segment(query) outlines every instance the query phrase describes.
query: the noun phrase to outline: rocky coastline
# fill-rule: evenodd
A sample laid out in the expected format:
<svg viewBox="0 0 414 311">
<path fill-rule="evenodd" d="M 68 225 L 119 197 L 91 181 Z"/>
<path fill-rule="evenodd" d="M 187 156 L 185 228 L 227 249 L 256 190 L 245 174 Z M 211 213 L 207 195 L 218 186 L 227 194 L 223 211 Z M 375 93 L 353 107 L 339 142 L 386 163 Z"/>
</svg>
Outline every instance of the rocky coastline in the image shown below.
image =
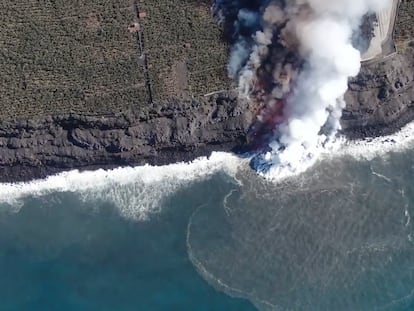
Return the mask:
<svg viewBox="0 0 414 311">
<path fill-rule="evenodd" d="M 404 50 L 390 55 L 382 59 L 368 62 L 363 64 L 359 75 L 349 81 L 349 89 L 345 96 L 346 106 L 343 112 L 342 119 L 342 133 L 351 139 L 359 139 L 367 137 L 371 137 L 387 135 L 397 132 L 402 127 L 414 119 L 414 44 L 412 41 Z"/>
<path fill-rule="evenodd" d="M 235 93 L 229 92 L 220 96 L 214 97 L 203 103 L 196 101 L 178 101 L 149 106 L 136 112 L 132 110 L 112 115 L 90 116 L 71 114 L 56 116 L 33 118 L 29 120 L 11 121 L 0 123 L 0 182 L 15 182 L 41 178 L 64 171 L 75 169 L 83 170 L 147 164 L 160 165 L 183 161 L 189 161 L 201 156 L 207 156 L 213 151 L 230 151 L 245 143 L 245 135 L 253 118 L 252 109 L 248 102 L 238 101 Z"/>
<path fill-rule="evenodd" d="M 246 101 L 238 100 L 236 92 L 228 91 L 203 100 L 173 101 L 149 105 L 144 109 L 131 110 L 116 114 L 93 116 L 71 114 L 43 117 L 34 117 L 28 120 L 4 121 L 0 123 L 0 182 L 18 182 L 41 178 L 64 171 L 75 169 L 81 170 L 150 164 L 160 165 L 183 161 L 188 161 L 200 156 L 207 156 L 213 151 L 233 151 L 246 144 L 246 136 L 255 114 L 256 107 Z M 402 53 L 397 53 L 379 61 L 364 64 L 358 77 L 350 80 L 342 122 L 342 133 L 350 139 L 356 139 L 392 134 L 414 119 L 414 47 L 410 46 Z"/>
</svg>

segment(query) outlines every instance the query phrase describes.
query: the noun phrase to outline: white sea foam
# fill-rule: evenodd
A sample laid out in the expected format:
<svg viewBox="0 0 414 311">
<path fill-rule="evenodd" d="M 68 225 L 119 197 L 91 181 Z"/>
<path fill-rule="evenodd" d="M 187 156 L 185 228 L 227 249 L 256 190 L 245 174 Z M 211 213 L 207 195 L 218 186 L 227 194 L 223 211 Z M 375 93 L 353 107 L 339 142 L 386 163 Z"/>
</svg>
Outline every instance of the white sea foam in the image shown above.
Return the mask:
<svg viewBox="0 0 414 311">
<path fill-rule="evenodd" d="M 12 183 L 0 184 L 0 203 L 7 204 L 14 207 L 18 207 L 22 205 L 24 199 L 30 197 L 40 197 L 55 192 L 76 192 L 84 201 L 101 200 L 112 203 L 118 208 L 123 216 L 136 219 L 145 219 L 150 214 L 158 211 L 163 200 L 176 191 L 184 186 L 207 177 L 222 170 L 232 177 L 236 173 L 238 166 L 245 161 L 229 153 L 215 152 L 208 158 L 200 158 L 188 163 L 179 163 L 163 166 L 146 166 L 120 168 L 109 170 L 101 170 L 80 172 L 76 170 L 62 173 L 45 179 L 22 183 Z"/>
<path fill-rule="evenodd" d="M 341 148 L 339 148 L 339 155 L 350 155 L 361 160 L 371 160 L 376 157 L 383 156 L 390 152 L 400 152 L 414 147 L 414 122 L 408 124 L 395 134 L 374 138 L 352 141 L 347 141 L 342 138 Z"/>
<path fill-rule="evenodd" d="M 299 153 L 304 150 L 297 150 L 294 155 L 286 154 L 276 159 L 277 160 L 281 159 L 281 163 L 287 163 L 290 165 L 281 165 L 276 162 L 265 172 L 260 173 L 263 177 L 269 180 L 278 181 L 301 174 L 314 165 L 317 161 L 328 160 L 334 157 L 347 156 L 351 156 L 358 160 L 365 160 L 369 161 L 377 157 L 381 157 L 390 152 L 400 152 L 408 149 L 414 147 L 414 122 L 408 124 L 395 134 L 374 138 L 370 138 L 350 141 L 343 137 L 332 139 L 326 143 L 320 143 L 311 149 L 306 150 L 306 153 Z M 292 164 L 291 158 L 295 158 L 297 160 Z M 275 161 L 273 158 L 271 161 Z"/>
<path fill-rule="evenodd" d="M 25 198 L 44 196 L 54 192 L 70 192 L 77 193 L 84 201 L 100 200 L 112 203 L 117 206 L 123 216 L 136 219 L 146 219 L 150 213 L 157 212 L 160 208 L 162 201 L 179 189 L 195 181 L 205 179 L 221 170 L 237 181 L 236 174 L 241 167 L 247 167 L 248 159 L 241 159 L 229 153 L 215 152 L 208 158 L 203 157 L 188 163 L 180 163 L 163 166 L 146 166 L 80 172 L 76 170 L 63 173 L 40 180 L 24 183 L 12 183 L 0 184 L 0 204 L 7 204 L 17 208 L 21 206 Z M 395 134 L 378 138 L 353 141 L 348 141 L 341 137 L 327 144 L 321 145 L 312 150 L 312 155 L 292 167 L 281 166 L 274 162 L 269 170 L 261 175 L 267 179 L 276 181 L 297 175 L 305 171 L 318 161 L 328 160 L 333 157 L 344 156 L 351 156 L 359 160 L 371 160 L 392 151 L 399 152 L 414 146 L 414 122 L 404 127 L 401 131 Z"/>
</svg>

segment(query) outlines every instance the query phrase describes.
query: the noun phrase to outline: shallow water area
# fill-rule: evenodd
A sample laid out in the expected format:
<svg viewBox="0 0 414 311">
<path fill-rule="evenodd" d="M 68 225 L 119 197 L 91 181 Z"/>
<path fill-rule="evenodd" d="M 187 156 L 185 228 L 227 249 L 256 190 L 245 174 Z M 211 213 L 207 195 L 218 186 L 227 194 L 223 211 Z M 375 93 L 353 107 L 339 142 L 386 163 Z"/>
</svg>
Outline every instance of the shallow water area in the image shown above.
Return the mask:
<svg viewBox="0 0 414 311">
<path fill-rule="evenodd" d="M 213 285 L 232 295 L 249 298 L 261 310 L 411 310 L 414 306 L 413 292 L 414 288 L 414 225 L 411 218 L 414 213 L 414 150 L 407 149 L 389 153 L 385 156 L 372 155 L 357 159 L 349 154 L 321 160 L 313 167 L 297 177 L 284 179 L 278 182 L 269 182 L 254 175 L 243 174 L 237 177 L 242 185 L 233 190 L 220 206 L 201 208 L 194 213 L 188 226 L 187 241 L 190 257 L 202 275 Z"/>
</svg>

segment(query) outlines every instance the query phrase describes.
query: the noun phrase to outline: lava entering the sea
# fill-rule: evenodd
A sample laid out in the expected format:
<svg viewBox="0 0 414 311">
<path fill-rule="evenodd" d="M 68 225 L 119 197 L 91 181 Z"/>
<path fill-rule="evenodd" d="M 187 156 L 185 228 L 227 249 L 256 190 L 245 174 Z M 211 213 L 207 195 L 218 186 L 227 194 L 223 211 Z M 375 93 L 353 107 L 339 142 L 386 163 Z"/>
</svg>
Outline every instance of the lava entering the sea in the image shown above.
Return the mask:
<svg viewBox="0 0 414 311">
<path fill-rule="evenodd" d="M 238 80 L 239 95 L 257 103 L 257 117 L 248 135 L 249 144 L 254 151 L 266 153 L 265 160 L 280 165 L 295 166 L 295 162 L 306 161 L 314 148 L 333 136 L 340 127 L 340 119 L 345 103 L 343 97 L 348 87 L 348 79 L 358 74 L 360 67 L 361 53 L 353 44 L 353 39 L 365 15 L 371 12 L 377 12 L 389 4 L 389 0 L 218 0 L 213 4 L 213 13 L 219 24 L 223 25 L 232 45 L 228 66 L 229 76 Z"/>
</svg>

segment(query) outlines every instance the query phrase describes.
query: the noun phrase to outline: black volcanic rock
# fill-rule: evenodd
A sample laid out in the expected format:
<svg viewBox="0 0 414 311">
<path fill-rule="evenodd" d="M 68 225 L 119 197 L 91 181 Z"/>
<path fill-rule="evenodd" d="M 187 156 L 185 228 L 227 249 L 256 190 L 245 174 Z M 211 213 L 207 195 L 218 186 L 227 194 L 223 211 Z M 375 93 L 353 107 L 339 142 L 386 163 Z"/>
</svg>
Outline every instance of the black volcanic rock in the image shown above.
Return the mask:
<svg viewBox="0 0 414 311">
<path fill-rule="evenodd" d="M 195 101 L 168 102 L 150 106 L 144 112 L 141 108 L 139 114 L 131 111 L 116 115 L 96 116 L 65 115 L 10 122 L 1 122 L 0 127 L 0 182 L 6 182 L 28 180 L 75 168 L 87 169 L 133 165 L 154 164 L 158 165 L 191 160 L 199 156 L 209 155 L 213 151 L 229 151 L 244 143 L 246 133 L 252 121 L 252 108 L 248 102 L 237 100 L 236 94 L 228 92 L 202 103 Z"/>
<path fill-rule="evenodd" d="M 349 89 L 345 97 L 347 105 L 343 113 L 342 121 L 343 133 L 352 138 L 359 138 L 369 136 L 378 136 L 392 133 L 398 130 L 404 125 L 413 119 L 414 113 L 414 47 L 408 46 L 404 52 L 396 53 L 378 61 L 368 62 L 363 65 L 360 73 L 357 77 L 350 80 L 349 85 Z"/>
</svg>

